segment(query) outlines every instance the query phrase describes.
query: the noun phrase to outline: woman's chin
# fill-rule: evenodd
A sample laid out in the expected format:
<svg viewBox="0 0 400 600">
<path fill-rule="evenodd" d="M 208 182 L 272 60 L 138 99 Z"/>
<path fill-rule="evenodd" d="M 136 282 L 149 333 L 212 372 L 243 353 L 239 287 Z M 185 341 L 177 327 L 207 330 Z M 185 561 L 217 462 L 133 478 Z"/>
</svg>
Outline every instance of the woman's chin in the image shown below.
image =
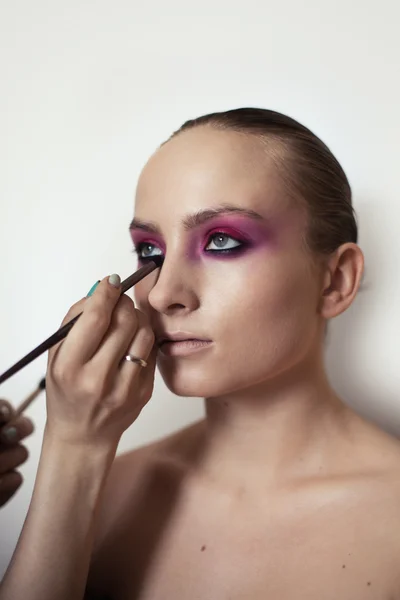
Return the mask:
<svg viewBox="0 0 400 600">
<path fill-rule="evenodd" d="M 168 390 L 178 396 L 187 397 L 198 397 L 202 398 L 215 396 L 221 393 L 220 386 L 218 381 L 214 376 L 212 381 L 207 382 L 207 378 L 204 376 L 204 372 L 195 374 L 184 373 L 177 370 L 173 372 L 159 367 L 160 374 Z"/>
</svg>

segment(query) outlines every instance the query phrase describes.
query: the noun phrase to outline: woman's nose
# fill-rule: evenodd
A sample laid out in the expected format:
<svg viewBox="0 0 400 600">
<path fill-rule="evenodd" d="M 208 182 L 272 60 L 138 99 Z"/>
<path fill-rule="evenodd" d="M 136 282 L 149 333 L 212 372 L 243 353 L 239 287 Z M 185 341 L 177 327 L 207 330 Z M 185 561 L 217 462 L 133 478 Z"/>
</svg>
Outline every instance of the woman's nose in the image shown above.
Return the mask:
<svg viewBox="0 0 400 600">
<path fill-rule="evenodd" d="M 148 302 L 152 308 L 161 313 L 166 313 L 177 310 L 185 310 L 190 311 L 195 310 L 198 306 L 198 290 L 196 290 L 196 278 L 193 266 L 184 261 L 179 261 L 165 258 L 162 267 L 159 271 L 157 281 L 148 294 Z"/>
</svg>

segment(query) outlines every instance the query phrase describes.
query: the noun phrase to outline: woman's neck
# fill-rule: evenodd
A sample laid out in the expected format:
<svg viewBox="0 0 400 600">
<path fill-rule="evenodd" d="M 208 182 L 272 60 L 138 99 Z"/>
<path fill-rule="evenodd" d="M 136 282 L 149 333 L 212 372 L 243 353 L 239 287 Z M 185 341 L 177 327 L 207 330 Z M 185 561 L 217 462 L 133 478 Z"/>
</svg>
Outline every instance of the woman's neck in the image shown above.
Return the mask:
<svg viewBox="0 0 400 600">
<path fill-rule="evenodd" d="M 332 389 L 321 363 L 316 370 L 314 363 L 309 369 L 303 366 L 274 380 L 237 392 L 216 398 L 205 399 L 206 419 L 203 425 L 196 471 L 207 479 L 223 485 L 264 487 L 284 484 L 299 478 L 322 474 L 328 469 L 334 456 L 334 451 L 345 428 L 350 411 Z"/>
</svg>

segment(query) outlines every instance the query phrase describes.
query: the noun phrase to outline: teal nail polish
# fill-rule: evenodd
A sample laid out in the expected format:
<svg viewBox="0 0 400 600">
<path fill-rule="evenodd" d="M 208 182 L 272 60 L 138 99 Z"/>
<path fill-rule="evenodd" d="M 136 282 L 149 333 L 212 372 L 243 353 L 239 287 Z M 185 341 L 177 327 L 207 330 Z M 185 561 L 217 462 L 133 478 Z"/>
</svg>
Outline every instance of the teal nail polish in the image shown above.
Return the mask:
<svg viewBox="0 0 400 600">
<path fill-rule="evenodd" d="M 88 293 L 87 296 L 88 297 L 92 296 L 95 290 L 100 282 L 100 280 L 96 282 L 92 287 Z"/>
</svg>

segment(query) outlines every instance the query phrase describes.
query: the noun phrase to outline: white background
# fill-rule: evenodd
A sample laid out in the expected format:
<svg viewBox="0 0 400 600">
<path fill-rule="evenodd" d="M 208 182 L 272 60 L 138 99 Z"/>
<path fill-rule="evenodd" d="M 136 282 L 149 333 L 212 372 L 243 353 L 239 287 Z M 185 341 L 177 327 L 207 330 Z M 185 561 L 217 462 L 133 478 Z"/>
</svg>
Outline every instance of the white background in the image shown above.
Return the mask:
<svg viewBox="0 0 400 600">
<path fill-rule="evenodd" d="M 298 119 L 322 138 L 340 160 L 352 184 L 360 229 L 360 243 L 366 258 L 365 289 L 346 313 L 332 322 L 326 361 L 332 383 L 354 408 L 396 434 L 400 434 L 400 388 L 399 231 L 400 45 L 398 33 L 400 14 L 398 0 L 350 0 L 220 1 L 194 3 L 172 0 L 157 3 L 116 0 L 111 1 L 3 0 L 0 5 L 0 246 L 1 266 L 0 325 L 0 371 L 4 370 L 57 329 L 70 305 L 85 295 L 93 282 L 115 271 L 125 278 L 134 270 L 127 227 L 133 214 L 133 196 L 138 174 L 152 151 L 187 119 L 212 111 L 248 106 L 272 108 Z M 155 397 L 123 437 L 118 452 L 129 449 L 198 419 L 203 413 L 202 400 L 173 397 L 157 375 Z M 37 428 L 27 443 L 31 456 L 22 469 L 25 481 L 15 498 L 0 511 L 0 576 L 9 561 L 28 508 L 37 467 L 45 419 L 45 399 L 43 395 L 27 411 Z M 16 406 L 44 375 L 46 360 L 43 356 L 3 385 L 0 394 Z"/>
</svg>

